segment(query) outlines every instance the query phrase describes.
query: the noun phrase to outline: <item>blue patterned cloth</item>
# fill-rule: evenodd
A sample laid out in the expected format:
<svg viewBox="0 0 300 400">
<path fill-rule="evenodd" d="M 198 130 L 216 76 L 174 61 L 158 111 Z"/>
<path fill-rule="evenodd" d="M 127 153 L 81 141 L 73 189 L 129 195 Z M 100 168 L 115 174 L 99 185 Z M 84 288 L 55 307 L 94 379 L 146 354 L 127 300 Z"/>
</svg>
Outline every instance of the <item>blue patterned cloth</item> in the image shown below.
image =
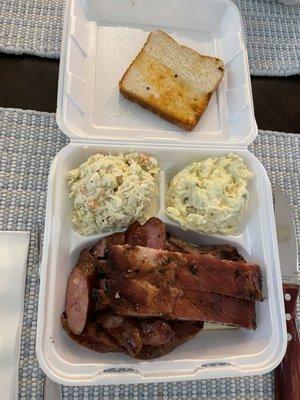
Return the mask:
<svg viewBox="0 0 300 400">
<path fill-rule="evenodd" d="M 50 164 L 56 153 L 70 141 L 58 128 L 55 121 L 55 114 L 0 108 L 0 230 L 31 230 L 31 236 L 27 270 L 24 313 L 19 372 L 19 399 L 24 400 L 43 399 L 43 374 L 38 365 L 35 352 L 36 324 L 38 301 L 37 239 L 35 232 L 38 224 L 44 224 L 47 182 Z M 185 382 L 93 387 L 62 387 L 63 399 L 139 400 L 184 400 L 198 399 L 251 400 L 274 400 L 274 389 L 273 372 L 262 376 L 227 379 L 220 379 Z M 273 184 L 275 180 L 284 188 L 294 215 L 298 237 L 300 232 L 300 217 L 299 206 L 300 190 L 299 181 L 300 161 L 299 152 L 300 135 L 261 131 L 250 149 L 263 163 Z"/>
<path fill-rule="evenodd" d="M 249 58 L 250 70 L 252 75 L 261 75 L 280 76 L 296 74 L 300 74 L 300 58 L 299 54 L 300 32 L 300 6 L 289 6 L 283 5 L 277 0 L 234 0 L 241 12 L 244 21 Z M 64 0 L 0 0 L 0 51 L 17 54 L 27 53 L 44 57 L 58 58 L 60 53 L 60 46 L 64 4 Z"/>
</svg>

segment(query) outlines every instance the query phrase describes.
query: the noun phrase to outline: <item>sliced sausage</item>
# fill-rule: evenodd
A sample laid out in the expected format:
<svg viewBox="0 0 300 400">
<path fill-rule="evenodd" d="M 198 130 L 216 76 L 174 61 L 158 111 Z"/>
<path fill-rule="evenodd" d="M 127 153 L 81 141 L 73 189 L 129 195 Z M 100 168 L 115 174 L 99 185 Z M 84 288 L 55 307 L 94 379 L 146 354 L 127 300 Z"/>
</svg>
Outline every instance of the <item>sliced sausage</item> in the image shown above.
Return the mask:
<svg viewBox="0 0 300 400">
<path fill-rule="evenodd" d="M 145 230 L 147 240 L 145 246 L 146 247 L 148 247 L 158 249 L 164 249 L 166 239 L 165 224 L 159 219 L 155 217 L 151 217 L 143 226 Z"/>
<path fill-rule="evenodd" d="M 82 332 L 85 326 L 88 310 L 90 305 L 92 290 L 93 286 L 97 283 L 97 275 L 95 265 L 95 261 L 88 249 L 84 249 L 80 254 L 78 259 L 71 273 L 67 284 L 65 308 L 68 325 L 72 334 L 78 335 Z"/>
<path fill-rule="evenodd" d="M 146 235 L 146 233 L 144 227 L 137 221 L 134 222 L 134 223 L 129 226 L 125 233 L 125 243 L 130 245 L 133 246 L 144 246 L 147 240 Z"/>
</svg>

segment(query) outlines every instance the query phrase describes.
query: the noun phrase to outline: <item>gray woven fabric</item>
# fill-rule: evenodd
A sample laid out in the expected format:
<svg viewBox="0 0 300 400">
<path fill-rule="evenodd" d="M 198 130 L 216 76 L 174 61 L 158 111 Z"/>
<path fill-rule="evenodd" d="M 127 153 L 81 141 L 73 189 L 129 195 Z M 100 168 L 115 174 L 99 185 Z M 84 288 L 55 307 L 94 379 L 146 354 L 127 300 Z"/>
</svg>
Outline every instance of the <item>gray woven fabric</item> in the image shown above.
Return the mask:
<svg viewBox="0 0 300 400">
<path fill-rule="evenodd" d="M 51 161 L 57 152 L 68 143 L 68 138 L 61 133 L 57 127 L 54 114 L 10 109 L 0 109 L 0 230 L 31 230 L 31 237 L 27 271 L 25 301 L 20 360 L 20 399 L 42 399 L 43 381 L 43 374 L 38 365 L 35 353 L 35 341 L 38 298 L 37 248 L 36 228 L 37 224 L 43 224 L 45 208 L 47 179 Z M 137 399 L 141 400 L 152 399 L 168 400 L 173 399 L 190 399 L 263 400 L 274 400 L 273 373 L 262 376 L 233 379 L 226 379 L 140 385 L 130 385 L 75 388 L 63 387 L 63 399 L 97 399 L 110 400 L 119 399 L 128 400 Z M 285 190 L 293 210 L 298 234 L 300 233 L 299 209 L 297 205 L 300 197 L 299 176 L 300 167 L 299 150 L 300 135 L 295 135 L 260 131 L 255 143 L 251 145 L 251 150 L 263 162 L 273 183 L 276 179 Z"/>
<path fill-rule="evenodd" d="M 246 37 L 248 54 L 251 75 L 287 76 L 300 73 L 300 6 L 289 6 L 279 3 L 279 0 L 233 0 L 239 8 L 243 18 Z"/>
<path fill-rule="evenodd" d="M 35 233 L 37 224 L 43 224 L 45 211 L 47 182 L 50 163 L 55 155 L 69 140 L 58 130 L 53 114 L 34 112 L 24 112 L 20 110 L 0 109 L 0 230 L 20 230 L 31 231 L 25 291 L 24 317 L 22 333 L 19 374 L 20 380 L 19 394 L 21 399 L 42 399 L 43 374 L 38 365 L 35 352 L 36 326 L 38 303 L 38 288 L 39 282 L 37 268 L 37 238 Z"/>
<path fill-rule="evenodd" d="M 300 6 L 284 6 L 277 0 L 234 0 L 240 9 L 244 22 L 249 56 L 250 70 L 252 75 L 266 75 L 275 76 L 299 74 L 300 70 L 299 52 L 300 34 L 299 30 Z M 0 0 L 0 51 L 18 54 L 25 53 L 46 57 L 59 58 L 64 0 Z"/>
<path fill-rule="evenodd" d="M 64 0 L 0 0 L 0 51 L 15 54 L 29 54 L 36 55 L 41 57 L 58 58 L 60 53 L 60 45 L 62 32 Z"/>
</svg>

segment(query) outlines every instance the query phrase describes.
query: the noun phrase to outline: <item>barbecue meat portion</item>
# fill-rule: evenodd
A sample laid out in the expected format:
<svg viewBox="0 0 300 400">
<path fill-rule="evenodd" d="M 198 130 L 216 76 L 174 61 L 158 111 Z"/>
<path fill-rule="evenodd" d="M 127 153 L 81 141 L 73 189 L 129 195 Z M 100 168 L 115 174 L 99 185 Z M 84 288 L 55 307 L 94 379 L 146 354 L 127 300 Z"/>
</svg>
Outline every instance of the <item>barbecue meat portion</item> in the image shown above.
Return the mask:
<svg viewBox="0 0 300 400">
<path fill-rule="evenodd" d="M 156 249 L 163 249 L 165 245 L 166 238 L 165 227 L 164 223 L 156 217 L 151 217 L 143 226 L 137 221 L 130 225 L 125 234 L 125 243 L 134 246 L 139 246 L 150 247 Z"/>
<path fill-rule="evenodd" d="M 234 262 L 214 258 L 210 256 L 179 253 L 136 246 L 110 246 L 108 257 L 109 267 L 107 271 L 106 282 L 111 305 L 117 315 L 146 318 L 151 317 L 162 317 L 166 319 L 213 322 L 243 327 L 249 329 L 255 329 L 255 303 L 251 301 L 254 297 L 261 298 L 261 290 L 260 271 L 258 266 L 241 262 Z"/>
<path fill-rule="evenodd" d="M 180 345 L 187 341 L 193 337 L 201 331 L 203 327 L 203 322 L 181 321 L 168 321 L 163 324 L 168 324 L 169 328 L 173 332 L 174 336 L 171 340 L 166 341 L 160 345 L 153 345 L 144 343 L 144 344 L 140 352 L 136 358 L 143 359 L 151 359 L 155 358 L 160 357 L 167 354 Z M 161 319 L 157 321 L 162 321 Z"/>
<path fill-rule="evenodd" d="M 124 233 L 116 233 L 101 239 L 90 251 L 86 249 L 81 252 L 68 280 L 66 293 L 65 312 L 61 317 L 62 327 L 75 342 L 98 352 L 121 352 L 136 358 L 145 360 L 163 356 L 201 331 L 204 321 L 252 329 L 256 329 L 255 301 L 262 301 L 262 278 L 260 266 L 246 262 L 234 247 L 228 245 L 206 246 L 198 246 L 192 245 L 174 236 L 166 236 L 164 223 L 157 218 L 153 217 L 143 224 L 134 221 Z"/>
<path fill-rule="evenodd" d="M 92 302 L 91 307 L 90 309 L 91 313 L 96 313 L 107 309 L 110 308 L 111 302 L 110 298 L 108 297 L 106 293 L 106 289 L 100 288 L 93 288 L 92 293 Z M 101 280 L 100 283 L 102 285 L 103 280 Z"/>
<path fill-rule="evenodd" d="M 161 346 L 167 343 L 176 339 L 176 334 L 171 327 L 170 323 L 164 320 L 160 319 L 133 319 L 134 323 L 138 324 L 143 340 L 143 345 L 156 346 Z"/>
<path fill-rule="evenodd" d="M 251 329 L 256 329 L 255 316 L 255 303 L 244 300 L 222 295 L 199 291 L 192 289 L 185 291 L 177 287 L 173 287 L 165 282 L 155 284 L 154 282 L 150 283 L 146 281 L 133 279 L 126 282 L 121 275 L 120 279 L 113 279 L 109 282 L 110 290 L 111 305 L 114 311 L 118 315 L 144 318 L 153 317 L 159 317 L 167 319 L 183 320 L 188 321 L 204 321 L 236 326 Z"/>
<path fill-rule="evenodd" d="M 171 235 L 168 239 L 166 243 L 166 249 L 172 251 L 200 255 L 207 254 L 222 260 L 241 261 L 245 261 L 242 256 L 238 253 L 236 248 L 232 246 L 224 244 L 225 245 L 218 245 L 196 246 L 188 243 L 176 237 Z"/>
<path fill-rule="evenodd" d="M 97 325 L 101 326 L 119 345 L 126 349 L 129 354 L 134 357 L 139 353 L 142 347 L 143 343 L 141 335 L 139 329 L 127 319 L 123 317 L 113 315 L 110 311 L 99 315 L 97 319 Z"/>
<path fill-rule="evenodd" d="M 150 247 L 158 249 L 163 249 L 165 245 L 166 238 L 165 227 L 164 223 L 156 217 L 153 217 L 147 220 L 143 226 L 137 221 L 131 224 L 125 232 L 126 233 L 121 232 L 115 233 L 105 237 L 99 240 L 96 244 L 90 251 L 91 255 L 97 260 L 101 260 L 106 258 L 108 250 L 110 245 L 118 245 L 129 244 L 132 246 L 138 245 L 141 246 Z"/>
<path fill-rule="evenodd" d="M 148 359 L 163 356 L 201 331 L 203 327 L 203 322 L 177 321 L 165 321 L 159 318 L 145 319 L 115 316 L 111 311 L 99 316 L 96 321 L 98 327 L 103 329 L 108 334 L 133 357 L 141 359 Z"/>
<path fill-rule="evenodd" d="M 121 275 L 125 281 L 133 280 L 160 286 L 166 285 L 175 288 L 183 290 L 184 292 L 188 291 L 192 288 L 198 291 L 214 293 L 253 301 L 262 299 L 261 286 L 261 273 L 258 265 L 241 262 L 234 262 L 227 260 L 222 260 L 203 254 L 193 254 L 173 252 L 137 246 L 133 248 L 127 245 L 121 246 L 111 246 L 109 252 L 109 257 L 108 261 L 110 268 L 108 270 L 107 277 L 110 285 L 114 279 L 118 280 Z"/>
<path fill-rule="evenodd" d="M 136 358 L 143 359 L 149 359 L 163 356 L 201 331 L 203 327 L 203 322 L 170 321 L 168 322 L 157 318 L 149 319 L 125 318 L 116 316 L 110 311 L 102 314 L 94 320 L 87 320 L 86 325 L 81 334 L 75 335 L 70 331 L 65 314 L 61 315 L 61 323 L 64 330 L 68 333 L 69 337 L 79 344 L 101 353 L 106 352 L 120 352 L 127 353 Z"/>
<path fill-rule="evenodd" d="M 98 242 L 96 244 L 90 251 L 91 255 L 96 259 L 99 260 L 104 258 L 107 254 L 108 249 L 110 245 L 121 245 L 125 243 L 125 237 L 124 233 L 120 232 L 121 233 L 115 233 L 106 237 L 103 238 Z"/>
<path fill-rule="evenodd" d="M 67 285 L 65 307 L 66 315 L 70 331 L 75 335 L 79 335 L 84 329 L 88 312 L 92 302 L 92 292 L 93 286 L 97 284 L 97 276 L 95 260 L 87 249 L 84 249 L 80 254 L 76 264 L 71 273 Z"/>
<path fill-rule="evenodd" d="M 61 318 L 61 322 L 63 329 L 68 333 L 69 337 L 79 344 L 90 349 L 101 353 L 108 352 L 125 352 L 125 349 L 118 345 L 116 341 L 108 334 L 96 324 L 97 323 L 88 319 L 82 332 L 78 335 L 74 334 L 70 329 L 65 314 L 62 314 Z"/>
<path fill-rule="evenodd" d="M 156 331 L 158 323 L 160 326 L 158 332 L 170 330 L 171 334 L 167 335 L 171 338 L 169 340 L 165 340 L 164 343 L 158 344 L 158 342 L 154 343 L 148 339 L 147 344 L 144 338 L 144 344 L 140 352 L 136 357 L 140 359 L 147 360 L 163 356 L 190 339 L 199 333 L 203 327 L 203 322 L 183 321 L 166 321 L 153 319 L 148 321 L 154 321 L 153 323 L 154 327 L 149 329 Z M 157 340 L 159 336 L 156 332 L 155 334 Z M 142 324 L 143 323 L 141 318 L 140 320 Z M 165 338 L 165 335 L 161 336 Z"/>
</svg>

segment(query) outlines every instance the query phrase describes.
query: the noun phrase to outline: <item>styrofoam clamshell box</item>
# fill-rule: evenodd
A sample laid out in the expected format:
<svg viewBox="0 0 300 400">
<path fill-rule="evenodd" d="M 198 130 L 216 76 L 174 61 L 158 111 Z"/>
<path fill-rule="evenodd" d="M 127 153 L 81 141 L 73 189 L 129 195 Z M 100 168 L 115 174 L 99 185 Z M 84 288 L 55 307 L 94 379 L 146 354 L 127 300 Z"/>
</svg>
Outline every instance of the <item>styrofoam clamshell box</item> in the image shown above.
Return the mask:
<svg viewBox="0 0 300 400">
<path fill-rule="evenodd" d="M 65 385 L 84 385 L 140 383 L 262 374 L 272 370 L 282 359 L 286 346 L 286 332 L 277 243 L 270 182 L 263 167 L 247 148 L 258 134 L 254 116 L 247 56 L 241 18 L 235 5 L 229 0 L 69 0 L 66 5 L 60 69 L 57 114 L 58 125 L 72 140 L 55 158 L 50 171 L 40 290 L 37 341 L 37 355 L 41 368 L 53 380 Z M 259 264 L 262 268 L 264 301 L 257 304 L 257 328 L 254 332 L 243 329 L 202 331 L 195 337 L 163 357 L 149 361 L 139 361 L 123 354 L 110 353 L 100 354 L 80 346 L 70 339 L 60 326 L 60 315 L 64 310 L 65 294 L 68 277 L 81 250 L 94 244 L 108 233 L 85 237 L 76 233 L 70 221 L 72 209 L 66 177 L 69 170 L 78 166 L 91 155 L 100 152 L 115 154 L 121 152 L 138 151 L 155 156 L 160 164 L 159 193 L 150 212 L 166 222 L 168 230 L 194 243 L 227 243 L 236 246 L 246 259 Z M 185 132 L 120 96 L 118 89 L 119 80 L 144 43 L 149 32 L 156 29 L 163 29 L 179 42 L 204 54 L 218 57 L 224 60 L 226 69 L 225 75 L 208 108 L 193 132 Z M 211 156 L 225 155 L 232 151 L 240 155 L 255 176 L 249 184 L 250 202 L 249 210 L 234 235 L 202 235 L 196 232 L 183 231 L 165 216 L 165 194 L 169 181 L 174 174 L 190 163 Z"/>
</svg>

